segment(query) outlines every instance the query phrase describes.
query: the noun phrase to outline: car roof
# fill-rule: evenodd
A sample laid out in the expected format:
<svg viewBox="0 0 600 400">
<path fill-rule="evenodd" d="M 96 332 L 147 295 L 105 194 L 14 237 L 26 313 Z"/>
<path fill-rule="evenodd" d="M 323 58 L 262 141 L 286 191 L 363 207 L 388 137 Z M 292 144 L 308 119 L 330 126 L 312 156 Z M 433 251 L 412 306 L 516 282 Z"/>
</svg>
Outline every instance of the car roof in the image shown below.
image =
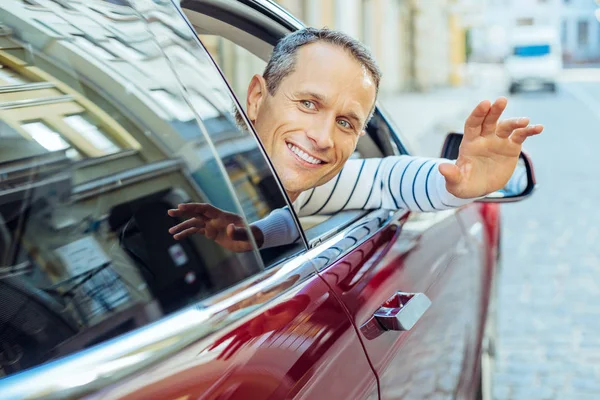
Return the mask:
<svg viewBox="0 0 600 400">
<path fill-rule="evenodd" d="M 305 25 L 287 10 L 279 4 L 271 0 L 236 0 L 239 2 L 249 6 L 276 20 L 292 30 L 302 29 Z"/>
</svg>

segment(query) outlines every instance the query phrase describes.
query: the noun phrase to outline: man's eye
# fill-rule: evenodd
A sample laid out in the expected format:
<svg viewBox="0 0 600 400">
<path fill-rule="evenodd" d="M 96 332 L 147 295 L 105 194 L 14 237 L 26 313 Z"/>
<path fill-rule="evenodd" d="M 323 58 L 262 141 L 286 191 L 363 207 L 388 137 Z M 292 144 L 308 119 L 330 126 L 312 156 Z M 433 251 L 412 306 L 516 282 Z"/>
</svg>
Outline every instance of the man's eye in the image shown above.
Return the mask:
<svg viewBox="0 0 600 400">
<path fill-rule="evenodd" d="M 348 121 L 344 120 L 338 120 L 338 124 L 340 124 L 343 128 L 348 129 L 352 129 L 352 126 Z"/>
<path fill-rule="evenodd" d="M 302 105 L 306 108 L 311 110 L 316 108 L 315 104 L 312 102 L 307 100 L 303 100 L 305 101 L 302 101 Z"/>
</svg>

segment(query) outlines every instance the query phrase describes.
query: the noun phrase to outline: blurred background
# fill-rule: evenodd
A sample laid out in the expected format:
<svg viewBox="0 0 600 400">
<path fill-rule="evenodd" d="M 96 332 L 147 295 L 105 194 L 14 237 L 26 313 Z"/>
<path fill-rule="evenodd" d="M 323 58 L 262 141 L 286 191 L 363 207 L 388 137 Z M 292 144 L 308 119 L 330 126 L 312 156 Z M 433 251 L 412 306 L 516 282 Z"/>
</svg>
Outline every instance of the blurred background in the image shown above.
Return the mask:
<svg viewBox="0 0 600 400">
<path fill-rule="evenodd" d="M 279 0 L 280 4 L 308 25 L 343 30 L 364 42 L 373 52 L 384 73 L 380 101 L 417 155 L 438 156 L 448 131 L 461 131 L 465 118 L 479 101 L 504 95 L 510 99 L 505 116 L 527 116 L 546 127 L 544 134 L 525 143 L 534 163 L 539 187 L 530 200 L 502 207 L 502 251 L 498 287 L 496 399 L 600 399 L 600 253 L 599 240 L 600 213 L 594 211 L 594 198 L 600 198 L 595 162 L 600 141 L 600 25 L 594 0 Z M 96 5 L 95 17 L 102 16 L 105 27 L 81 15 L 62 20 L 46 10 L 50 5 L 63 14 L 68 2 L 29 1 L 0 15 L 0 22 L 11 21 L 15 28 L 0 24 L 0 81 L 7 85 L 30 85 L 16 95 L 4 93 L 6 101 L 32 100 L 34 90 L 52 99 L 52 104 L 37 104 L 34 122 L 24 119 L 18 102 L 3 110 L 0 136 L 5 144 L 14 138 L 14 146 L 1 154 L 0 161 L 13 161 L 26 155 L 46 156 L 47 151 L 65 150 L 64 159 L 47 158 L 48 165 L 63 167 L 74 160 L 79 163 L 73 178 L 79 205 L 61 208 L 47 225 L 68 232 L 59 237 L 37 223 L 26 229 L 28 250 L 43 255 L 46 248 L 36 245 L 35 236 L 51 242 L 74 240 L 95 231 L 101 231 L 105 250 L 127 271 L 133 270 L 118 245 L 119 240 L 136 240 L 119 205 L 149 197 L 159 188 L 161 197 L 175 184 L 188 195 L 167 199 L 175 203 L 208 197 L 225 204 L 228 199 L 216 198 L 225 191 L 206 178 L 216 175 L 214 164 L 194 165 L 196 158 L 187 140 L 199 148 L 205 143 L 183 98 L 175 95 L 179 83 L 154 47 L 129 48 L 122 43 L 142 43 L 148 33 L 134 16 L 114 13 L 106 5 Z M 189 39 L 166 21 L 155 19 L 152 24 L 179 57 L 178 69 L 189 72 L 190 96 L 215 136 L 224 137 L 219 151 L 227 151 L 227 173 L 240 176 L 233 181 L 249 220 L 259 219 L 275 207 L 260 196 L 249 182 L 261 182 L 260 152 L 249 145 L 254 139 L 242 136 L 220 110 L 203 100 L 201 93 L 215 79 L 196 79 L 201 63 L 185 51 Z M 225 39 L 202 37 L 241 99 L 250 78 L 264 62 Z M 205 296 L 245 277 L 227 272 L 249 263 L 200 241 L 183 245 L 206 250 L 208 269 L 220 286 L 193 289 Z M 105 270 L 117 309 L 132 302 L 122 283 Z M 66 65 L 31 58 L 33 53 L 14 39 L 21 36 Z M 142 286 L 143 279 L 133 272 L 130 277 L 141 299 L 152 299 L 150 292 L 163 289 Z M 87 317 L 90 325 L 106 323 L 106 312 L 94 302 Z M 129 106 L 127 110 L 116 109 L 112 100 L 91 88 L 104 87 Z M 191 178 L 184 174 L 181 165 L 167 158 L 173 152 L 194 167 Z M 172 290 L 163 296 L 161 306 L 168 310 L 177 308 Z M 195 281 L 198 271 L 192 270 L 174 278 Z M 133 311 L 153 321 L 157 309 Z M 56 259 L 45 267 L 63 274 Z M 147 232 L 167 232 L 163 225 L 154 224 Z M 118 185 L 120 191 L 102 190 L 103 186 Z M 160 147 L 149 140 L 154 130 Z M 212 95 L 227 97 L 214 86 Z M 12 12 L 24 11 L 20 19 L 14 19 Z M 23 137 L 33 137 L 25 149 Z M 108 183 L 97 178 L 112 174 Z M 100 221 L 98 216 L 110 215 L 109 221 Z"/>
<path fill-rule="evenodd" d="M 525 148 L 533 156 L 539 188 L 531 199 L 521 203 L 502 207 L 502 259 L 498 283 L 497 360 L 494 393 L 495 399 L 600 399 L 600 393 L 600 249 L 598 245 L 600 216 L 594 205 L 600 195 L 595 161 L 600 147 L 600 31 L 598 4 L 593 0 L 280 0 L 281 4 L 308 25 L 341 29 L 360 39 L 372 50 L 384 73 L 380 101 L 418 155 L 438 156 L 447 131 L 462 131 L 465 118 L 479 101 L 503 95 L 510 99 L 505 116 L 527 116 L 546 127 L 543 134 L 528 141 Z"/>
</svg>

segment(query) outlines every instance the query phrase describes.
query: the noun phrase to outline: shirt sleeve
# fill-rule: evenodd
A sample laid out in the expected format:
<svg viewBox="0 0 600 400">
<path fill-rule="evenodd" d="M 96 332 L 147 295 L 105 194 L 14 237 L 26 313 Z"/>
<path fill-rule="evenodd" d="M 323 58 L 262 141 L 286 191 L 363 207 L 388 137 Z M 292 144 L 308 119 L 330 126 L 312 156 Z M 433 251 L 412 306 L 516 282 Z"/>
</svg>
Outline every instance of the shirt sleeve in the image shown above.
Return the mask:
<svg viewBox="0 0 600 400">
<path fill-rule="evenodd" d="M 251 224 L 257 227 L 262 231 L 264 240 L 260 249 L 264 249 L 274 247 L 290 244 L 298 240 L 300 237 L 298 230 L 294 222 L 294 220 L 288 207 L 274 210 L 266 217 Z"/>
<path fill-rule="evenodd" d="M 344 167 L 334 179 L 310 191 L 303 203 L 296 206 L 299 216 L 334 213 L 342 210 L 357 209 L 404 209 L 425 212 L 443 210 L 462 206 L 476 199 L 460 199 L 447 192 L 445 179 L 439 171 L 439 165 L 443 163 L 454 163 L 450 160 L 415 157 L 404 155 L 367 159 L 352 159 L 347 161 Z"/>
</svg>

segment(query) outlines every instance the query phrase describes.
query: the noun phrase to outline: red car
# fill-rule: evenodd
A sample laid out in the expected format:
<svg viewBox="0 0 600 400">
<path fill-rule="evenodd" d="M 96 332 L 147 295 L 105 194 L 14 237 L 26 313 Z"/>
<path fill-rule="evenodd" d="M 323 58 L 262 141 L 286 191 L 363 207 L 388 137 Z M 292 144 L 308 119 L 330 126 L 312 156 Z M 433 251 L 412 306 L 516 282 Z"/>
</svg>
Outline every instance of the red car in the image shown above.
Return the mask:
<svg viewBox="0 0 600 400">
<path fill-rule="evenodd" d="M 167 230 L 177 223 L 166 211 L 182 202 L 203 202 L 243 216 L 247 225 L 290 203 L 241 108 L 249 78 L 263 68 L 277 39 L 303 25 L 274 3 L 260 0 L 183 0 L 179 6 L 168 0 L 55 1 L 3 0 L 0 10 L 0 346 L 0 399 L 88 398 L 93 399 L 395 399 L 466 399 L 489 394 L 488 374 L 493 347 L 492 304 L 492 290 L 499 257 L 499 203 L 524 199 L 536 186 L 530 160 L 523 154 L 515 175 L 506 189 L 461 209 L 432 213 L 380 210 L 358 210 L 323 216 L 295 219 L 300 240 L 285 246 L 234 254 L 200 235 L 176 242 Z M 379 108 L 358 145 L 356 158 L 408 154 L 404 141 Z M 441 155 L 455 158 L 461 135 L 450 134 Z"/>
</svg>

